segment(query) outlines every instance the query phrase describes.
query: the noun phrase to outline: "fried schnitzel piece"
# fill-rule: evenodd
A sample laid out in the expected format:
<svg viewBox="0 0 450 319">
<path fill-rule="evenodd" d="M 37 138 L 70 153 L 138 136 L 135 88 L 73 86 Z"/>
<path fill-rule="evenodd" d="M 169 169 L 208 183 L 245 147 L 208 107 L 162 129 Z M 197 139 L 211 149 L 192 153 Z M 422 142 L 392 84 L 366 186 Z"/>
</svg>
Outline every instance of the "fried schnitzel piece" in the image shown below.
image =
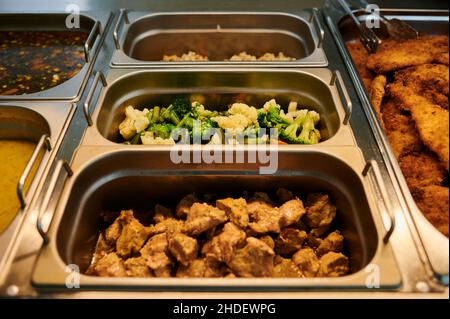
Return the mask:
<svg viewBox="0 0 450 319">
<path fill-rule="evenodd" d="M 377 53 L 370 55 L 367 61 L 367 68 L 372 71 L 379 74 L 397 70 L 407 67 L 430 63 L 439 63 L 449 65 L 448 57 L 449 49 L 447 36 L 428 36 L 399 43 L 396 45 L 388 49 L 379 51 Z"/>
<path fill-rule="evenodd" d="M 449 189 L 446 187 L 435 185 L 430 185 L 430 186 L 414 188 L 412 194 L 418 207 L 429 221 L 442 233 L 447 237 L 449 237 Z"/>
<path fill-rule="evenodd" d="M 404 115 L 392 100 L 389 100 L 382 105 L 382 113 L 385 130 L 394 153 L 397 159 L 412 152 L 419 152 L 423 147 L 421 140 L 415 127 L 414 122 L 409 115 Z"/>
<path fill-rule="evenodd" d="M 385 75 L 379 75 L 374 78 L 374 79 L 371 84 L 370 91 L 370 96 L 373 106 L 382 125 L 384 128 L 383 118 L 381 112 L 381 107 L 382 101 L 385 95 L 385 87 L 387 83 L 387 80 Z"/>
<path fill-rule="evenodd" d="M 411 89 L 418 94 L 424 97 L 430 101 L 444 108 L 448 109 L 449 105 L 448 97 L 449 95 L 449 70 L 448 66 L 437 64 L 426 64 L 412 67 L 398 71 L 395 75 L 395 80 L 402 83 L 405 86 Z"/>
<path fill-rule="evenodd" d="M 411 89 L 399 84 L 394 84 L 389 87 L 390 94 L 397 102 L 401 104 L 404 109 L 410 110 L 412 118 L 414 121 L 422 141 L 430 149 L 437 154 L 448 172 L 449 166 L 449 114 L 448 110 L 443 109 L 437 105 L 430 102 L 425 98 L 417 94 Z"/>
<path fill-rule="evenodd" d="M 368 51 L 364 47 L 359 40 L 355 41 L 351 41 L 346 43 L 346 45 L 354 62 L 358 72 L 363 81 L 364 84 L 367 91 L 370 91 L 370 87 L 373 79 L 373 75 L 367 68 L 367 60 L 369 56 Z"/>
<path fill-rule="evenodd" d="M 399 159 L 399 164 L 405 178 L 410 189 L 417 187 L 422 187 L 432 185 L 441 185 L 447 172 L 443 169 L 439 160 L 435 155 L 428 152 L 422 152 L 406 155 Z"/>
</svg>

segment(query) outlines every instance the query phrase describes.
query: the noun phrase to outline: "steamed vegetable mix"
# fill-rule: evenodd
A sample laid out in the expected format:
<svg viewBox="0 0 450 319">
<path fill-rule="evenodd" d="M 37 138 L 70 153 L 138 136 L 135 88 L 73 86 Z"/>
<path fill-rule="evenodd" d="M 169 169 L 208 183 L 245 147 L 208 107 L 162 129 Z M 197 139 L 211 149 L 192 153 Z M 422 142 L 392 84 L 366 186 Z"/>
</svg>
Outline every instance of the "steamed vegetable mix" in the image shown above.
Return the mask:
<svg viewBox="0 0 450 319">
<path fill-rule="evenodd" d="M 173 103 L 166 107 L 155 106 L 150 109 L 145 108 L 141 110 L 137 109 L 132 106 L 127 106 L 125 110 L 125 118 L 119 126 L 120 133 L 127 144 L 174 144 L 179 142 L 183 143 L 220 144 L 265 144 L 277 139 L 279 143 L 290 144 L 316 144 L 321 140 L 321 134 L 317 127 L 320 121 L 320 116 L 317 112 L 306 109 L 297 109 L 297 102 L 291 102 L 286 111 L 273 99 L 265 103 L 262 108 L 256 108 L 243 103 L 233 103 L 227 111 L 221 112 L 206 109 L 204 105 L 196 101 L 192 102 L 185 98 L 177 98 Z"/>
</svg>

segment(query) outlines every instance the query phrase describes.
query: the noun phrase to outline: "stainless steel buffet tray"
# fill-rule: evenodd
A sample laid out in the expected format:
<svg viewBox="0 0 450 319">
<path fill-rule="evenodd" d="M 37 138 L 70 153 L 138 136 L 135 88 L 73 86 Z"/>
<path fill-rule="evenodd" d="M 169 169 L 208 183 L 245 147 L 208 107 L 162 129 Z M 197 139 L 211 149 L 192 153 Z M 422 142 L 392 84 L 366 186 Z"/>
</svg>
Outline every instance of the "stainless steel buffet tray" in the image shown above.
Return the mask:
<svg viewBox="0 0 450 319">
<path fill-rule="evenodd" d="M 432 275 L 443 284 L 448 285 L 449 263 L 449 240 L 434 227 L 424 216 L 415 203 L 396 159 L 393 153 L 388 140 L 373 109 L 370 99 L 349 53 L 344 42 L 359 39 L 359 34 L 356 27 L 349 16 L 329 3 L 324 12 L 326 21 L 333 35 L 350 74 L 365 111 L 369 118 L 370 123 L 377 137 L 377 141 L 383 152 L 384 159 L 392 173 L 399 182 L 408 209 L 411 213 L 420 238 L 418 243 L 424 251 L 424 258 L 431 268 Z M 382 9 L 381 13 L 390 18 L 396 18 L 404 20 L 421 32 L 432 34 L 449 34 L 449 12 L 444 10 L 415 10 L 393 9 Z M 367 17 L 367 13 L 363 10 L 354 12 L 362 22 Z"/>
<path fill-rule="evenodd" d="M 277 173 L 269 176 L 259 175 L 259 168 L 263 163 L 258 161 L 254 163 L 194 164 L 175 164 L 166 149 L 146 150 L 137 148 L 127 149 L 120 146 L 81 146 L 76 153 L 71 165 L 73 175 L 67 178 L 62 194 L 54 211 L 43 206 L 38 218 L 38 225 L 42 225 L 41 232 L 46 242 L 40 252 L 32 277 L 33 283 L 37 289 L 49 289 L 66 290 L 67 265 L 80 267 L 80 290 L 168 290 L 257 291 L 263 287 L 267 290 L 338 289 L 368 289 L 367 282 L 371 267 L 378 267 L 381 290 L 396 289 L 401 285 L 401 276 L 390 246 L 389 237 L 382 220 L 388 213 L 389 205 L 378 205 L 371 177 L 378 176 L 377 166 L 372 163 L 374 175 L 369 174 L 361 153 L 354 147 L 329 147 L 319 150 L 314 148 L 299 150 L 291 148 L 279 152 L 279 165 Z M 193 191 L 202 192 L 236 192 L 236 184 L 240 190 L 257 191 L 274 191 L 281 186 L 297 191 L 325 191 L 330 193 L 338 208 L 337 224 L 346 239 L 346 251 L 350 257 L 351 274 L 340 278 L 286 279 L 274 278 L 102 278 L 83 274 L 89 264 L 99 230 L 99 214 L 102 209 L 144 208 L 161 200 L 177 200 L 185 194 Z M 45 198 L 56 197 L 51 186 L 47 191 Z M 42 219 L 52 220 L 48 233 Z M 54 178 L 58 177 L 62 171 L 56 170 Z M 375 181 L 383 183 L 378 177 Z"/>
<path fill-rule="evenodd" d="M 117 49 L 112 58 L 111 67 L 140 67 L 207 66 L 216 66 L 220 65 L 229 66 L 268 66 L 287 67 L 310 66 L 325 67 L 328 63 L 322 46 L 324 34 L 317 16 L 317 10 L 307 11 L 301 11 L 294 13 L 262 12 L 140 12 L 122 10 L 115 29 L 113 35 Z M 223 61 L 242 51 L 255 55 L 260 56 L 267 52 L 277 54 L 281 52 L 288 56 L 295 57 L 294 61 L 273 61 L 245 62 Z M 200 62 L 162 62 L 163 55 L 180 55 L 192 51 L 208 56 L 210 61 Z"/>
<path fill-rule="evenodd" d="M 80 27 L 79 31 L 83 31 L 89 34 L 84 46 L 85 58 L 85 63 L 79 72 L 72 78 L 52 88 L 42 91 L 34 93 L 21 95 L 0 95 L 0 101 L 8 101 L 19 100 L 23 101 L 34 100 L 67 100 L 72 101 L 77 99 L 85 86 L 90 74 L 99 50 L 103 42 L 104 29 L 111 17 L 110 11 L 87 11 L 80 13 Z M 71 30 L 66 28 L 66 23 L 69 13 L 47 12 L 22 12 L 18 13 L 0 13 L 0 30 L 5 31 L 56 31 Z"/>
<path fill-rule="evenodd" d="M 23 220 L 29 209 L 29 205 L 33 199 L 39 192 L 39 184 L 45 177 L 55 157 L 56 153 L 65 131 L 69 123 L 69 120 L 74 111 L 74 107 L 71 103 L 51 102 L 37 102 L 33 103 L 18 102 L 0 103 L 0 139 L 17 139 L 17 138 L 35 141 L 37 145 L 29 164 L 30 168 L 34 165 L 40 165 L 26 194 L 23 193 L 23 184 L 29 177 L 30 170 L 26 168 L 21 178 L 21 185 L 18 185 L 18 195 L 22 207 L 12 222 L 8 227 L 0 236 L 0 283 L 4 274 L 3 270 L 8 268 L 5 265 L 9 259 L 12 246 L 16 244 L 16 238 Z M 39 159 L 38 154 L 45 150 L 39 164 L 36 163 Z"/>
<path fill-rule="evenodd" d="M 225 107 L 235 98 L 245 96 L 253 105 L 261 107 L 265 102 L 273 98 L 286 107 L 290 100 L 298 102 L 300 107 L 316 110 L 321 116 L 320 130 L 324 139 L 321 145 L 355 145 L 356 143 L 348 121 L 351 113 L 351 104 L 339 73 L 333 74 L 330 70 L 317 68 L 305 69 L 288 69 L 235 68 L 217 69 L 191 68 L 187 70 L 171 69 L 158 70 L 120 69 L 111 69 L 106 79 L 98 73 L 88 96 L 92 97 L 96 89 L 103 84 L 102 90 L 98 99 L 91 119 L 89 112 L 95 105 L 90 106 L 90 97 L 85 104 L 85 112 L 88 122 L 92 124 L 86 131 L 82 141 L 83 145 L 114 145 L 120 141 L 118 126 L 124 118 L 124 110 L 127 105 L 143 108 L 158 104 L 169 105 L 178 94 L 201 94 L 206 100 L 205 105 L 211 108 Z"/>
</svg>

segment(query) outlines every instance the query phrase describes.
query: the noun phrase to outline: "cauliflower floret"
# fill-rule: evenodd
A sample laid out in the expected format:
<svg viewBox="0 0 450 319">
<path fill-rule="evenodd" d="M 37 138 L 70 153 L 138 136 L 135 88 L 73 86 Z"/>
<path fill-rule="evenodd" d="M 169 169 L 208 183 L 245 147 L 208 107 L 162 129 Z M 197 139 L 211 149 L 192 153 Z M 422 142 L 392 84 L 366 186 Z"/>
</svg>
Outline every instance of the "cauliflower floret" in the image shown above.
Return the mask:
<svg viewBox="0 0 450 319">
<path fill-rule="evenodd" d="M 124 139 L 128 140 L 133 137 L 137 133 L 139 133 L 143 131 L 147 128 L 149 124 L 149 120 L 147 117 L 149 110 L 146 108 L 141 111 L 132 107 L 134 106 L 127 106 L 125 110 L 125 116 L 126 116 L 125 120 L 120 123 L 119 127 L 119 131 L 121 135 L 122 135 Z"/>
<path fill-rule="evenodd" d="M 258 112 L 256 108 L 243 103 L 235 103 L 229 108 L 228 113 L 232 115 L 241 114 L 245 116 L 249 121 L 251 123 L 256 125 L 257 121 Z"/>
<path fill-rule="evenodd" d="M 235 115 L 225 116 L 220 116 L 212 117 L 211 119 L 217 123 L 220 128 L 224 129 L 233 134 L 235 134 L 242 131 L 251 124 L 250 120 L 245 116 L 241 114 L 233 114 Z"/>
<path fill-rule="evenodd" d="M 174 145 L 175 143 L 175 141 L 171 137 L 167 139 L 165 139 L 158 137 L 155 138 L 153 132 L 145 132 L 141 137 L 142 144 L 147 145 Z"/>
<path fill-rule="evenodd" d="M 263 109 L 266 113 L 267 112 L 270 106 L 274 106 L 280 109 L 280 107 L 277 103 L 275 99 L 272 99 L 268 101 L 264 104 Z"/>
</svg>

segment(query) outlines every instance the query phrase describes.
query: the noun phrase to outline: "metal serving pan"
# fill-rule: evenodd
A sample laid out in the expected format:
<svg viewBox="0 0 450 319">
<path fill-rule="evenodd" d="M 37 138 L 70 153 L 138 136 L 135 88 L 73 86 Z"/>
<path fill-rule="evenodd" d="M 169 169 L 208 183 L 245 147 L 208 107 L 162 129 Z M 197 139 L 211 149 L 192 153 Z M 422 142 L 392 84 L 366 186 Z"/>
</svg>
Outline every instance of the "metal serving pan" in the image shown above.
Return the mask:
<svg viewBox="0 0 450 319">
<path fill-rule="evenodd" d="M 378 267 L 381 289 L 397 289 L 401 284 L 401 277 L 389 243 L 390 231 L 386 232 L 381 218 L 388 215 L 390 204 L 377 206 L 370 177 L 382 183 L 376 163 L 372 162 L 374 175 L 367 175 L 370 165 L 365 168 L 362 154 L 353 147 L 336 147 L 323 150 L 282 151 L 278 154 L 279 170 L 272 176 L 258 175 L 262 162 L 238 164 L 174 164 L 168 152 L 161 149 L 155 151 L 109 147 L 82 146 L 77 151 L 72 164 L 73 175 L 67 180 L 56 208 L 48 234 L 43 220 L 52 220 L 53 209 L 47 210 L 45 199 L 55 196 L 52 186 L 46 192 L 37 223 L 45 243 L 40 252 L 31 280 L 37 288 L 56 289 L 65 289 L 66 265 L 77 265 L 80 270 L 80 289 L 111 290 L 119 289 L 134 290 L 146 289 L 153 290 L 259 290 L 262 286 L 269 290 L 304 289 L 365 289 L 370 267 Z M 180 196 L 193 191 L 208 192 L 236 191 L 237 183 L 240 190 L 274 191 L 281 186 L 297 191 L 325 191 L 330 193 L 339 210 L 336 223 L 346 239 L 346 248 L 351 264 L 351 274 L 340 278 L 289 279 L 271 278 L 234 279 L 218 278 L 214 279 L 146 278 L 102 278 L 82 274 L 88 266 L 95 244 L 99 229 L 98 218 L 102 209 L 145 208 L 153 203 L 179 200 Z M 61 161 L 52 178 L 55 184 L 63 166 Z M 384 190 L 383 184 L 379 184 L 379 189 Z"/>
<path fill-rule="evenodd" d="M 89 76 L 99 50 L 103 41 L 103 31 L 111 16 L 111 13 L 107 11 L 88 11 L 80 13 L 80 29 L 76 30 L 89 34 L 84 45 L 85 63 L 79 72 L 72 78 L 52 88 L 39 92 L 21 95 L 0 95 L 0 101 L 5 100 L 11 101 L 12 100 L 76 100 L 83 89 Z M 66 22 L 69 13 L 42 12 L 35 13 L 0 13 L 0 31 L 67 31 Z"/>
<path fill-rule="evenodd" d="M 408 209 L 411 213 L 419 235 L 418 244 L 424 251 L 424 258 L 431 268 L 431 275 L 443 284 L 448 285 L 449 263 L 449 240 L 436 229 L 424 216 L 415 203 L 410 192 L 405 179 L 390 146 L 387 138 L 372 107 L 370 99 L 359 76 L 344 42 L 359 39 L 358 31 L 348 16 L 328 2 L 328 6 L 324 12 L 327 23 L 334 37 L 347 66 L 373 130 L 377 138 L 377 142 L 383 151 L 383 156 L 392 175 L 396 177 L 401 188 Z M 421 32 L 425 32 L 429 34 L 449 34 L 449 12 L 444 10 L 426 10 L 382 9 L 381 13 L 390 18 L 396 18 L 404 20 Z M 367 17 L 367 13 L 363 11 L 353 11 L 362 22 Z"/>
<path fill-rule="evenodd" d="M 339 73 L 332 74 L 330 70 L 317 68 L 307 69 L 237 69 L 194 69 L 184 70 L 170 69 L 145 71 L 137 69 L 132 70 L 118 69 L 111 69 L 105 81 L 101 74 L 97 74 L 94 82 L 85 104 L 85 112 L 89 124 L 93 124 L 86 131 L 82 144 L 87 145 L 114 145 L 119 139 L 118 126 L 124 118 L 124 110 L 127 105 L 133 105 L 143 108 L 156 103 L 169 104 L 177 94 L 200 94 L 205 97 L 207 106 L 211 108 L 225 107 L 235 98 L 245 95 L 253 105 L 261 107 L 263 103 L 274 97 L 286 107 L 290 100 L 298 101 L 300 106 L 311 108 L 320 113 L 321 117 L 320 129 L 324 140 L 320 145 L 356 145 L 355 139 L 348 123 L 351 111 L 351 103 L 343 85 Z M 100 80 L 104 87 L 97 102 L 92 118 L 89 114 L 90 101 Z M 345 101 L 341 102 L 340 93 Z M 340 85 L 340 92 L 336 87 Z"/>
<path fill-rule="evenodd" d="M 137 66 L 142 67 L 155 66 L 159 67 L 174 66 L 216 66 L 220 65 L 263 66 L 313 66 L 322 67 L 328 64 L 325 53 L 322 47 L 324 33 L 322 29 L 315 9 L 310 12 L 302 11 L 293 14 L 276 12 L 272 13 L 256 12 L 175 12 L 165 13 L 135 12 L 122 10 L 113 35 L 117 49 L 112 60 L 111 66 Z M 239 62 L 223 61 L 242 51 L 255 55 L 260 56 L 267 52 L 277 54 L 281 52 L 288 56 L 295 57 L 294 61 Z M 193 51 L 208 56 L 210 61 L 206 62 L 162 62 L 163 55 L 181 54 Z M 123 37 L 118 35 L 123 28 Z"/>
<path fill-rule="evenodd" d="M 21 224 L 23 219 L 27 212 L 34 197 L 38 192 L 39 184 L 44 178 L 48 172 L 48 169 L 53 160 L 63 136 L 63 133 L 68 125 L 68 120 L 73 113 L 74 108 L 72 104 L 68 103 L 37 103 L 29 104 L 21 102 L 5 104 L 0 103 L 0 139 L 23 139 L 32 141 L 37 143 L 36 148 L 27 166 L 24 171 L 17 187 L 18 196 L 21 203 L 21 208 L 12 222 L 4 232 L 0 236 L 0 283 L 2 276 L 2 270 L 7 268 L 5 265 L 9 257 Z M 23 184 L 29 177 L 30 170 L 35 165 L 40 165 L 26 194 L 23 191 Z M 38 154 L 45 150 L 44 156 L 39 157 Z"/>
</svg>

